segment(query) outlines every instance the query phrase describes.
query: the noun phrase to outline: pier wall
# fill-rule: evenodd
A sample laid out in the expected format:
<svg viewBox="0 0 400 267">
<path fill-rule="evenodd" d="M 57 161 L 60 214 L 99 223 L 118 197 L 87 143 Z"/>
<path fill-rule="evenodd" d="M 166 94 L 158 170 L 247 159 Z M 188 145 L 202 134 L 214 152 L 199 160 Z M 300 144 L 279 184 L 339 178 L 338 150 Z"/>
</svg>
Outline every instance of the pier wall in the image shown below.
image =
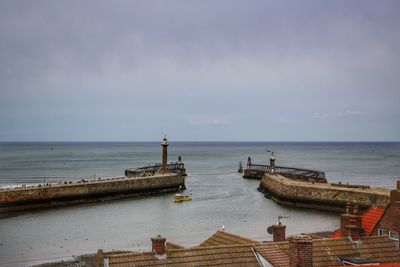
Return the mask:
<svg viewBox="0 0 400 267">
<path fill-rule="evenodd" d="M 169 173 L 164 175 L 158 174 L 152 176 L 136 178 L 120 178 L 96 181 L 94 182 L 78 183 L 63 185 L 58 184 L 49 186 L 3 190 L 0 191 L 0 212 L 20 210 L 35 208 L 73 204 L 76 203 L 95 202 L 100 200 L 117 199 L 121 198 L 166 192 L 173 192 L 185 187 L 184 178 L 178 173 Z"/>
<path fill-rule="evenodd" d="M 265 174 L 262 179 L 258 189 L 264 193 L 267 198 L 270 198 L 279 204 L 296 207 L 310 208 L 324 210 L 328 210 L 338 212 L 345 212 L 346 203 L 352 203 L 358 205 L 360 209 L 364 210 L 374 205 L 382 207 L 386 207 L 390 201 L 389 197 L 390 193 L 390 189 L 372 188 L 358 188 L 342 186 L 337 186 L 333 184 L 325 183 L 315 183 L 296 181 L 286 178 L 280 175 L 275 175 Z"/>
<path fill-rule="evenodd" d="M 243 174 L 243 178 L 248 179 L 254 179 L 261 180 L 262 178 L 265 173 L 265 171 L 255 170 L 245 169 Z"/>
</svg>

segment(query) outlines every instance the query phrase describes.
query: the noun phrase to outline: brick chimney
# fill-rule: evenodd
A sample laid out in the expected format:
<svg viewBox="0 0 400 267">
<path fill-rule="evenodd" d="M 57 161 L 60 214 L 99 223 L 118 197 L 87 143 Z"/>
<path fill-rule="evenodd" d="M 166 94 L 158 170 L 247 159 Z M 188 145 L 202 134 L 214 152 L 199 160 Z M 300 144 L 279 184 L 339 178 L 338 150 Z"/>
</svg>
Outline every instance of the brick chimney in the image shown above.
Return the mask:
<svg viewBox="0 0 400 267">
<path fill-rule="evenodd" d="M 289 267 L 313 267 L 313 242 L 310 236 L 304 235 L 297 235 L 291 237 L 288 239 L 289 243 Z"/>
<path fill-rule="evenodd" d="M 356 225 L 357 227 L 361 228 L 361 221 L 362 217 L 359 213 L 358 207 L 357 205 L 353 205 L 349 203 L 347 203 L 346 206 L 346 213 L 341 215 L 340 222 L 340 230 L 342 237 L 347 236 L 347 232 L 346 227 L 350 224 L 350 220 L 353 220 L 352 224 Z"/>
<path fill-rule="evenodd" d="M 96 256 L 96 267 L 103 267 L 104 265 L 104 254 L 103 249 L 98 249 Z"/>
<path fill-rule="evenodd" d="M 279 222 L 278 224 L 268 227 L 267 231 L 268 233 L 273 235 L 273 242 L 278 242 L 283 241 L 286 239 L 285 235 L 285 231 L 286 227 L 287 226 L 283 225 Z"/>
<path fill-rule="evenodd" d="M 153 237 L 151 238 L 152 246 L 152 251 L 155 252 L 156 255 L 161 256 L 165 255 L 166 247 L 166 238 L 162 237 L 160 236 L 162 235 L 157 235 L 157 237 Z"/>
<path fill-rule="evenodd" d="M 350 219 L 349 222 L 349 224 L 345 227 L 346 231 L 346 235 L 344 236 L 350 236 L 354 242 L 359 240 L 361 235 L 361 231 L 360 231 L 362 228 L 360 226 L 356 225 L 356 223 L 354 219 Z"/>
<path fill-rule="evenodd" d="M 390 194 L 390 203 L 394 204 L 395 202 L 399 202 L 400 200 L 400 180 L 397 180 L 397 188 L 391 191 Z"/>
</svg>

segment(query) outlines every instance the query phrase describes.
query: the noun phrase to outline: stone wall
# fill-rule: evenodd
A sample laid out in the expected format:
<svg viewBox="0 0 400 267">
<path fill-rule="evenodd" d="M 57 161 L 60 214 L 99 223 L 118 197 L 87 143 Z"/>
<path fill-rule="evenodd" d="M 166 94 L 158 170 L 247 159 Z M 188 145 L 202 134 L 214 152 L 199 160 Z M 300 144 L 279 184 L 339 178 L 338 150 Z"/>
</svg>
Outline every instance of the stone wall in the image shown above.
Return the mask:
<svg viewBox="0 0 400 267">
<path fill-rule="evenodd" d="M 335 186 L 328 183 L 313 183 L 297 181 L 294 181 L 279 175 L 273 175 L 267 174 L 263 176 L 260 185 L 259 190 L 264 192 L 266 197 L 272 199 L 280 204 L 292 206 L 334 211 L 341 212 L 345 210 L 346 203 L 352 203 L 358 205 L 362 209 L 366 209 L 373 205 L 384 207 L 388 206 L 390 190 L 388 189 L 370 188 L 359 188 L 340 186 Z"/>
<path fill-rule="evenodd" d="M 177 191 L 180 187 L 185 188 L 184 179 L 180 174 L 171 173 L 169 174 L 152 176 L 137 178 L 121 178 L 82 183 L 77 183 L 64 185 L 54 184 L 50 186 L 23 188 L 8 190 L 4 190 L 0 191 L 0 211 L 18 210 L 39 207 L 43 207 L 63 204 L 64 205 L 77 202 L 90 202 L 103 199 L 112 199 L 121 198 L 129 196 L 133 196 L 166 192 Z"/>
<path fill-rule="evenodd" d="M 250 179 L 256 179 L 261 180 L 261 179 L 263 176 L 265 172 L 266 171 L 261 171 L 245 169 L 243 174 L 243 178 Z"/>
</svg>

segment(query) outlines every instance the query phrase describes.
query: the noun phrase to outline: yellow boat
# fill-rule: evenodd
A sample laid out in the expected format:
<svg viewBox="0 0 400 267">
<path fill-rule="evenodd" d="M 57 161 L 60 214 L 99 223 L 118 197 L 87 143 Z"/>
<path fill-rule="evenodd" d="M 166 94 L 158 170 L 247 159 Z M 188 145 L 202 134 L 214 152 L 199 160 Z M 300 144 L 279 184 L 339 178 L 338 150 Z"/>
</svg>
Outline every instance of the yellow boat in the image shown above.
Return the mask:
<svg viewBox="0 0 400 267">
<path fill-rule="evenodd" d="M 191 195 L 192 194 L 184 193 L 177 193 L 179 194 L 175 194 L 174 198 L 174 202 L 192 201 L 190 200 L 192 200 Z"/>
</svg>

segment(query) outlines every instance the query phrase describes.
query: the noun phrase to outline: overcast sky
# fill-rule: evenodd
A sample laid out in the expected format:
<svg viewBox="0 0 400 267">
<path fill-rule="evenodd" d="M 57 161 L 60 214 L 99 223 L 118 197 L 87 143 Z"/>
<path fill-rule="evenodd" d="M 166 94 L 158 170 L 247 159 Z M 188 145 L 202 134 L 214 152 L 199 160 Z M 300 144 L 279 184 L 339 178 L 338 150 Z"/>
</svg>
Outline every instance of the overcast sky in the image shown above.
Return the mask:
<svg viewBox="0 0 400 267">
<path fill-rule="evenodd" d="M 1 0 L 0 5 L 0 141 L 129 141 L 160 140 L 166 133 L 170 140 L 194 141 L 211 140 L 242 141 L 335 141 L 400 140 L 400 1 L 210 1 L 37 1 Z"/>
</svg>

